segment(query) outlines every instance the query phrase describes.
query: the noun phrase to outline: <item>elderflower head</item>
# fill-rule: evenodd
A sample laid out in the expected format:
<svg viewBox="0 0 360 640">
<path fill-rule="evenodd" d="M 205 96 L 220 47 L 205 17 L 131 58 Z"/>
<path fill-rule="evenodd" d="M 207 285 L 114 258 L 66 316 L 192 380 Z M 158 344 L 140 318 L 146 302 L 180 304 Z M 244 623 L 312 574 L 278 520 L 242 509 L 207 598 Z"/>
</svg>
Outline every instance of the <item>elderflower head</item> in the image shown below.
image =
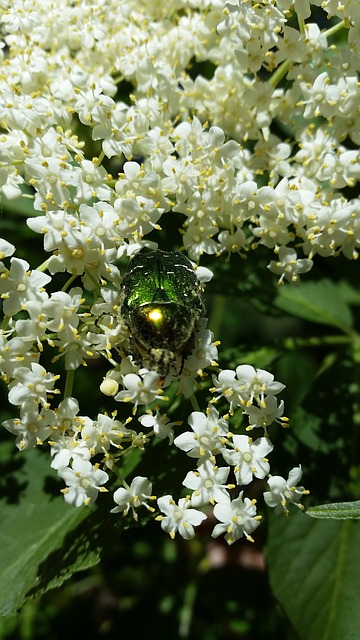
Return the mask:
<svg viewBox="0 0 360 640">
<path fill-rule="evenodd" d="M 49 463 L 65 484 L 64 499 L 73 506 L 91 505 L 118 470 L 113 512 L 137 517 L 157 490 L 155 477 L 122 478 L 123 461 L 143 452 L 156 456 L 162 446 L 189 465 L 174 492 L 156 498 L 162 529 L 189 539 L 211 513 L 218 521 L 212 535 L 224 534 L 229 544 L 244 536 L 249 540 L 259 523 L 256 503 L 245 495 L 252 482 L 268 484 L 263 501 L 278 512 L 304 497 L 300 464 L 285 479 L 272 473 L 273 432 L 288 424 L 281 394 L 285 387 L 271 372 L 242 363 L 235 350 L 225 363 L 213 316 L 208 324 L 201 300 L 203 286 L 214 275 L 214 291 L 237 296 L 240 260 L 258 251 L 266 257 L 267 273 L 287 288 L 305 279 L 323 258 L 357 259 L 360 248 L 358 184 L 360 180 L 359 75 L 359 2 L 279 0 L 253 2 L 206 0 L 155 3 L 121 2 L 97 0 L 74 3 L 69 0 L 35 1 L 27 12 L 18 0 L 0 8 L 2 73 L 0 80 L 0 185 L 5 207 L 28 204 L 26 242 L 18 247 L 17 231 L 0 241 L 0 295 L 4 317 L 0 332 L 0 374 L 16 416 L 3 422 L 22 452 L 39 445 L 49 450 Z M 138 281 L 130 296 L 135 306 L 155 302 L 181 306 L 182 314 L 171 315 L 166 343 L 164 332 L 154 330 L 151 338 L 124 314 L 124 278 L 130 259 L 162 247 L 168 254 L 179 248 L 185 262 L 154 268 L 151 300 L 141 300 L 146 271 L 144 264 L 137 264 Z M 87 399 L 75 398 L 80 367 L 90 371 L 88 388 L 99 387 L 110 409 L 97 408 L 95 415 L 87 415 Z M 182 285 L 180 295 L 175 285 L 188 273 L 197 286 Z M 106 371 L 96 380 L 98 362 L 106 362 Z M 198 63 L 211 70 L 206 76 L 195 71 Z"/>
</svg>

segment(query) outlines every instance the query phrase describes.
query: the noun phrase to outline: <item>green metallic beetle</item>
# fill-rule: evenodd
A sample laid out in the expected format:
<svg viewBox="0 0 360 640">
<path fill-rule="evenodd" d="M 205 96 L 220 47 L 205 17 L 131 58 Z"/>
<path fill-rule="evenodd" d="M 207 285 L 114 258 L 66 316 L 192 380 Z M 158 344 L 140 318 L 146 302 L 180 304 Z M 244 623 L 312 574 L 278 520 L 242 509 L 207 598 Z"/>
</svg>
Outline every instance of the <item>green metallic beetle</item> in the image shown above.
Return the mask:
<svg viewBox="0 0 360 640">
<path fill-rule="evenodd" d="M 178 252 L 168 252 L 157 250 L 146 253 L 137 253 L 131 261 L 123 279 L 123 295 L 121 309 L 121 315 L 129 330 L 130 336 L 130 351 L 136 362 L 164 377 L 169 373 L 180 375 L 184 359 L 194 345 L 194 334 L 198 323 L 205 311 L 202 295 L 203 289 L 192 264 L 185 256 Z"/>
</svg>

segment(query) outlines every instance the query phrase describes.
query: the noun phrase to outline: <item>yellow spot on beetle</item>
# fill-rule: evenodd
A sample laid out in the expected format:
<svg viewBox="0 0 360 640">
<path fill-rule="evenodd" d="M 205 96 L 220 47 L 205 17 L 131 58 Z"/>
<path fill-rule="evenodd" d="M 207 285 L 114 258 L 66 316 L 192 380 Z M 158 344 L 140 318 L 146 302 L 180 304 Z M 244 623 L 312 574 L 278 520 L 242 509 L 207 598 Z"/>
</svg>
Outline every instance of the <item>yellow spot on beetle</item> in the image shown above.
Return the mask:
<svg viewBox="0 0 360 640">
<path fill-rule="evenodd" d="M 162 309 L 156 308 L 152 310 L 151 310 L 148 315 L 149 320 L 156 323 L 157 322 L 161 321 L 163 317 L 163 314 L 161 310 Z"/>
</svg>

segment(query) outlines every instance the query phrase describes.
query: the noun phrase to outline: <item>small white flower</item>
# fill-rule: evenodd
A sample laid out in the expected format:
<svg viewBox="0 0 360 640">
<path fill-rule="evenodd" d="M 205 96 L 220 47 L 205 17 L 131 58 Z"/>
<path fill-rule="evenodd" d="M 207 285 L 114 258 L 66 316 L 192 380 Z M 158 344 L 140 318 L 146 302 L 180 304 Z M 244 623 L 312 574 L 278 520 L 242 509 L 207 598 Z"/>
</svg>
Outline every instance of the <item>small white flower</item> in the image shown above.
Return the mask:
<svg viewBox="0 0 360 640">
<path fill-rule="evenodd" d="M 197 507 L 204 505 L 208 503 L 221 502 L 226 495 L 228 486 L 224 484 L 227 480 L 230 469 L 229 467 L 220 467 L 214 466 L 210 460 L 206 460 L 198 466 L 197 470 L 188 472 L 183 482 L 184 486 L 193 490 L 191 497 L 191 502 L 192 506 Z"/>
<path fill-rule="evenodd" d="M 158 507 L 166 516 L 158 516 L 156 519 L 161 521 L 161 526 L 164 531 L 167 531 L 173 540 L 177 531 L 183 539 L 192 539 L 195 535 L 194 526 L 200 525 L 206 518 L 205 514 L 195 509 L 191 508 L 191 502 L 189 498 L 181 498 L 178 504 L 174 501 L 171 495 L 165 495 L 157 500 Z"/>
<path fill-rule="evenodd" d="M 222 396 L 229 402 L 231 412 L 236 405 L 250 407 L 254 400 L 263 406 L 264 400 L 266 394 L 275 395 L 284 389 L 285 385 L 274 380 L 274 376 L 270 373 L 261 369 L 256 369 L 250 365 L 239 365 L 236 369 L 236 373 L 232 370 L 224 370 L 219 373 L 218 377 L 213 376 L 214 388 L 211 390 L 220 394 L 214 398 L 217 400 Z"/>
<path fill-rule="evenodd" d="M 60 340 L 62 335 L 66 336 L 72 334 L 78 325 L 80 319 L 77 312 L 80 305 L 84 302 L 82 289 L 78 287 L 70 290 L 69 293 L 62 291 L 58 291 L 52 294 L 48 300 L 43 303 L 42 310 L 46 314 L 53 319 L 48 322 L 48 329 L 53 332 L 60 333 Z"/>
<path fill-rule="evenodd" d="M 61 377 L 46 371 L 39 363 L 32 363 L 31 368 L 23 367 L 19 367 L 14 370 L 14 381 L 11 385 L 8 398 L 10 403 L 16 405 L 20 405 L 34 401 L 46 408 L 48 407 L 47 397 L 49 393 L 59 393 L 54 388 L 54 384 Z"/>
<path fill-rule="evenodd" d="M 36 341 L 37 347 L 40 351 L 44 350 L 42 342 L 45 338 L 48 325 L 48 319 L 46 315 L 43 311 L 43 303 L 36 300 L 29 300 L 26 305 L 27 311 L 29 315 L 29 318 L 16 320 L 15 325 L 15 330 L 18 337 L 27 342 L 32 342 Z"/>
<path fill-rule="evenodd" d="M 284 511 L 286 515 L 288 514 L 287 503 L 289 502 L 301 508 L 303 505 L 297 504 L 304 494 L 305 495 L 310 492 L 301 486 L 296 486 L 300 481 L 302 477 L 302 472 L 301 465 L 290 470 L 287 480 L 280 476 L 272 476 L 268 479 L 269 491 L 264 492 L 264 499 L 266 504 L 270 507 L 275 508 L 275 514 Z"/>
<path fill-rule="evenodd" d="M 86 360 L 96 355 L 91 348 L 91 344 L 84 333 L 80 333 L 75 329 L 72 331 L 63 331 L 58 334 L 58 338 L 53 341 L 59 350 L 59 355 L 54 359 L 58 360 L 63 355 L 65 360 L 65 370 L 76 370 L 80 365 L 86 366 Z"/>
<path fill-rule="evenodd" d="M 239 226 L 233 234 L 228 231 L 221 231 L 218 236 L 219 244 L 220 242 L 221 251 L 226 251 L 228 254 L 240 252 L 243 248 L 249 241 L 245 234 L 243 230 Z"/>
<path fill-rule="evenodd" d="M 235 376 L 235 371 L 231 370 L 221 370 L 218 376 L 213 375 L 213 381 L 214 387 L 210 390 L 217 393 L 213 400 L 216 401 L 223 397 L 229 402 L 230 408 L 230 412 L 233 413 L 234 407 L 238 406 L 241 402 L 240 389 L 240 385 Z"/>
<path fill-rule="evenodd" d="M 72 460 L 79 458 L 85 460 L 90 460 L 91 454 L 89 448 L 84 441 L 78 439 L 76 435 L 69 435 L 60 432 L 56 437 L 51 440 L 51 455 L 54 457 L 51 463 L 51 467 L 57 470 L 66 469 Z"/>
<path fill-rule="evenodd" d="M 198 279 L 201 283 L 207 283 L 212 279 L 214 275 L 212 271 L 209 269 L 203 266 L 197 266 L 196 269 L 196 275 Z"/>
<path fill-rule="evenodd" d="M 127 434 L 128 436 L 130 432 L 125 429 L 121 422 L 109 416 L 102 414 L 98 414 L 97 420 L 87 424 L 82 428 L 81 437 L 83 441 L 90 450 L 92 456 L 98 453 L 106 453 L 110 448 L 112 446 L 116 448 L 121 448 L 121 441 Z"/>
<path fill-rule="evenodd" d="M 217 233 L 218 228 L 214 221 L 202 211 L 197 211 L 197 215 L 190 218 L 189 217 L 186 223 L 186 230 L 182 238 L 184 246 L 189 256 L 193 260 L 199 260 L 203 253 L 211 255 L 216 254 L 219 248 L 218 244 L 212 237 Z M 199 214 L 203 213 L 203 217 L 199 220 Z"/>
<path fill-rule="evenodd" d="M 5 315 L 14 315 L 22 309 L 26 309 L 26 303 L 30 300 L 44 301 L 47 295 L 42 288 L 51 281 L 51 277 L 37 270 L 30 271 L 28 262 L 24 260 L 16 258 L 11 258 L 11 266 L 9 271 L 3 271 L 0 280 L 0 293 L 3 300 L 3 310 Z"/>
<path fill-rule="evenodd" d="M 4 421 L 2 424 L 8 431 L 17 436 L 16 441 L 16 445 L 20 451 L 27 450 L 37 445 L 41 445 L 51 435 L 52 430 L 43 411 L 39 412 L 39 407 L 38 403 L 34 401 L 21 407 L 20 412 L 20 418 L 16 418 Z"/>
<path fill-rule="evenodd" d="M 159 177 L 154 171 L 145 171 L 137 162 L 126 162 L 123 169 L 124 173 L 119 175 L 120 180 L 116 183 L 115 188 L 116 193 L 119 197 L 114 202 L 114 209 L 118 217 L 117 223 L 115 228 L 119 236 L 124 238 L 136 236 L 140 239 L 145 235 L 151 232 L 154 228 L 158 228 L 158 222 L 163 212 L 169 209 L 169 205 L 163 194 Z"/>
<path fill-rule="evenodd" d="M 256 516 L 256 500 L 251 500 L 248 498 L 243 498 L 243 492 L 240 492 L 239 497 L 231 501 L 229 494 L 226 499 L 216 504 L 214 508 L 214 515 L 221 524 L 217 524 L 213 529 L 212 536 L 217 537 L 225 532 L 225 539 L 229 545 L 245 535 L 248 541 L 253 541 L 250 534 L 259 526 L 261 516 Z"/>
<path fill-rule="evenodd" d="M 156 497 L 151 495 L 152 491 L 152 483 L 145 477 L 137 476 L 132 481 L 130 487 L 126 488 L 121 487 L 115 491 L 113 497 L 118 506 L 111 509 L 111 513 L 123 512 L 125 517 L 131 509 L 133 517 L 137 522 L 138 519 L 138 515 L 135 510 L 141 506 L 145 506 L 150 511 L 154 511 L 154 508 L 150 506 L 146 503 L 150 500 L 154 500 Z"/>
<path fill-rule="evenodd" d="M 15 246 L 6 240 L 2 238 L 0 238 L 0 260 L 2 260 L 6 257 L 12 256 L 15 251 Z M 3 271 L 4 267 L 1 261 L 0 263 L 0 271 Z"/>
<path fill-rule="evenodd" d="M 72 462 L 72 468 L 60 468 L 58 472 L 60 477 L 64 480 L 67 486 L 62 492 L 67 503 L 78 508 L 84 504 L 88 506 L 94 503 L 98 495 L 98 491 L 108 491 L 103 486 L 108 480 L 108 474 L 100 469 L 95 465 L 93 466 L 90 461 L 75 457 Z"/>
<path fill-rule="evenodd" d="M 107 186 L 106 181 L 108 179 L 108 175 L 105 169 L 97 164 L 94 160 L 83 159 L 79 164 L 79 169 L 76 173 L 74 181 L 76 185 L 77 193 L 73 201 L 77 203 L 86 202 L 92 198 L 96 197 L 103 201 L 111 200 L 111 190 L 109 186 Z"/>
<path fill-rule="evenodd" d="M 249 365 L 239 365 L 236 369 L 236 376 L 241 386 L 240 388 L 240 392 L 243 402 L 250 406 L 254 399 L 261 405 L 263 405 L 265 394 L 275 395 L 281 392 L 286 387 L 282 383 L 275 381 L 273 374 L 261 369 L 255 369 Z"/>
<path fill-rule="evenodd" d="M 196 182 L 197 171 L 189 158 L 175 158 L 174 156 L 170 156 L 164 163 L 162 169 L 166 177 L 163 178 L 162 183 L 162 188 L 165 193 L 176 194 L 177 202 L 183 202 L 191 195 L 192 187 Z"/>
<path fill-rule="evenodd" d="M 276 274 L 281 274 L 277 284 L 282 285 L 285 279 L 292 283 L 299 283 L 299 275 L 310 271 L 313 265 L 313 261 L 307 258 L 297 258 L 297 254 L 295 250 L 285 246 L 281 246 L 278 252 L 279 261 L 271 261 L 268 266 L 269 270 Z"/>
<path fill-rule="evenodd" d="M 234 449 L 224 447 L 221 451 L 223 458 L 231 465 L 235 467 L 234 472 L 238 485 L 245 485 L 250 483 L 254 476 L 262 480 L 270 472 L 270 466 L 266 457 L 273 449 L 272 443 L 266 437 L 261 437 L 254 441 L 249 437 L 245 435 L 233 435 Z"/>
<path fill-rule="evenodd" d="M 109 203 L 101 201 L 102 202 L 96 202 L 91 206 L 82 203 L 79 208 L 79 218 L 81 225 L 85 225 L 91 236 L 95 240 L 96 244 L 104 250 L 110 250 L 117 246 L 119 239 L 119 234 L 115 226 L 119 223 L 119 218 L 117 213 Z"/>
<path fill-rule="evenodd" d="M 71 186 L 76 180 L 76 173 L 69 162 L 67 162 L 65 153 L 62 158 L 58 157 L 43 157 L 39 156 L 37 150 L 33 149 L 32 154 L 24 160 L 24 165 L 26 180 L 36 186 L 37 193 L 35 199 L 35 206 L 41 204 L 41 201 L 50 201 L 53 206 L 61 207 L 62 203 L 66 202 L 70 196 L 69 188 L 65 185 Z"/>
<path fill-rule="evenodd" d="M 30 368 L 32 363 L 39 361 L 39 353 L 35 353 L 29 350 L 29 344 L 20 337 L 7 338 L 6 332 L 1 330 L 0 333 L 0 370 L 2 375 L 5 376 L 4 380 L 8 381 L 14 377 L 15 372 L 19 367 L 19 363 L 28 368 Z"/>
<path fill-rule="evenodd" d="M 246 430 L 252 430 L 253 428 L 260 427 L 264 428 L 265 434 L 267 433 L 267 428 L 275 421 L 282 425 L 287 424 L 288 419 L 283 415 L 284 407 L 284 402 L 281 400 L 278 406 L 276 396 L 270 395 L 265 397 L 260 407 L 250 406 L 245 409 L 243 413 L 249 416 L 249 425 Z"/>
<path fill-rule="evenodd" d="M 114 316 L 114 310 L 118 309 L 115 303 L 112 308 L 112 312 L 101 314 L 91 328 L 91 330 L 86 333 L 86 337 L 89 342 L 98 353 L 105 353 L 107 358 L 111 359 L 111 350 L 115 348 L 119 348 L 120 344 L 128 337 L 128 330 L 117 315 Z M 95 307 L 98 308 L 108 306 L 105 304 L 101 306 L 101 303 Z M 92 317 L 97 318 L 98 313 L 92 310 L 94 316 Z"/>
<path fill-rule="evenodd" d="M 184 360 L 184 374 L 188 369 L 191 372 L 197 372 L 211 365 L 215 365 L 218 357 L 217 343 L 214 344 L 213 340 L 214 336 L 210 330 L 206 328 L 207 320 L 206 318 L 202 318 L 194 337 L 194 347 L 190 355 Z"/>
<path fill-rule="evenodd" d="M 146 405 L 157 399 L 161 399 L 162 390 L 159 386 L 159 375 L 154 372 L 147 372 L 141 377 L 134 373 L 130 373 L 123 376 L 123 384 L 125 389 L 121 391 L 115 396 L 115 400 L 119 402 L 132 402 L 134 405 L 134 413 L 139 404 Z"/>
<path fill-rule="evenodd" d="M 25 12 L 20 9 L 19 3 L 16 2 L 9 4 L 6 11 L 2 17 L 2 21 L 7 27 L 7 31 L 10 33 L 15 33 L 18 29 L 21 33 L 29 35 L 34 28 L 38 28 L 41 24 L 41 14 L 35 11 L 30 11 L 30 5 L 26 5 L 29 10 Z"/>
<path fill-rule="evenodd" d="M 62 210 L 56 211 L 51 210 L 46 212 L 46 215 L 29 218 L 27 221 L 27 225 L 35 232 L 44 234 L 44 247 L 45 251 L 50 252 L 61 246 L 63 239 L 69 237 L 73 240 L 78 224 L 78 219 L 76 216 Z"/>
<path fill-rule="evenodd" d="M 313 83 L 300 82 L 300 86 L 304 97 L 302 104 L 306 105 L 304 112 L 304 118 L 316 117 L 320 115 L 326 118 L 330 118 L 336 114 L 336 106 L 341 96 L 341 88 L 336 84 L 331 84 L 328 72 L 325 71 L 317 76 Z"/>
<path fill-rule="evenodd" d="M 165 415 L 163 415 L 157 410 L 155 414 L 147 413 L 140 417 L 139 421 L 142 426 L 148 428 L 153 429 L 155 435 L 161 439 L 168 438 L 170 446 L 173 442 L 174 438 L 174 434 L 173 427 L 182 423 L 178 422 L 170 422 L 168 417 Z"/>
<path fill-rule="evenodd" d="M 188 456 L 195 458 L 211 457 L 215 455 L 220 451 L 222 443 L 222 438 L 228 434 L 228 424 L 225 419 L 221 419 L 215 407 L 211 406 L 207 411 L 206 415 L 199 411 L 192 412 L 188 419 L 188 423 L 192 429 L 192 431 L 185 432 L 176 437 L 174 441 L 175 446 L 186 452 Z"/>
<path fill-rule="evenodd" d="M 80 431 L 84 419 L 77 415 L 79 411 L 79 404 L 76 398 L 68 396 L 61 401 L 58 407 L 51 412 L 52 419 L 48 421 L 56 431 L 63 433 L 68 432 L 75 433 Z"/>
</svg>

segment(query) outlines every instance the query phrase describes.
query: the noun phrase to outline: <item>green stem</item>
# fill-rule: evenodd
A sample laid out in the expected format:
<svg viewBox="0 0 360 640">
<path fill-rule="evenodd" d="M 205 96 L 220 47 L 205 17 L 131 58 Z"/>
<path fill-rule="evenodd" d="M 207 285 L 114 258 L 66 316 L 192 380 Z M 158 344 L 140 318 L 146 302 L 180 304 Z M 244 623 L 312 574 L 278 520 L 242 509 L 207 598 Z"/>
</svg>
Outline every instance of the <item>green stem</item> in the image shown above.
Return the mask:
<svg viewBox="0 0 360 640">
<path fill-rule="evenodd" d="M 290 66 L 290 59 L 283 61 L 273 74 L 269 79 L 269 84 L 274 88 L 276 87 L 281 80 L 286 74 Z"/>
<path fill-rule="evenodd" d="M 180 612 L 179 629 L 179 638 L 187 638 L 189 635 L 190 627 L 193 616 L 194 605 L 196 597 L 197 591 L 197 586 L 195 580 L 187 585 L 184 595 L 184 600 L 182 608 Z"/>
<path fill-rule="evenodd" d="M 62 288 L 61 291 L 65 291 L 66 292 L 75 279 L 79 276 L 75 274 L 75 275 L 73 274 L 67 281 Z"/>
<path fill-rule="evenodd" d="M 195 411 L 199 411 L 201 410 L 195 395 L 193 393 L 191 397 L 190 396 L 190 401 L 194 410 Z"/>
<path fill-rule="evenodd" d="M 211 314 L 209 320 L 209 329 L 213 332 L 215 337 L 220 336 L 220 330 L 222 322 L 223 315 L 226 303 L 226 297 L 221 295 L 217 294 L 214 298 L 212 305 Z"/>
<path fill-rule="evenodd" d="M 10 316 L 4 316 L 3 320 L 0 326 L 1 330 L 2 331 L 6 331 L 7 328 L 10 320 Z"/>
<path fill-rule="evenodd" d="M 105 156 L 105 154 L 103 150 L 102 150 L 98 158 L 96 163 L 98 167 L 99 166 L 100 166 Z"/>
<path fill-rule="evenodd" d="M 304 19 L 297 15 L 297 17 L 299 28 L 300 33 L 303 35 L 305 34 L 305 23 Z"/>
<path fill-rule="evenodd" d="M 345 21 L 342 21 L 338 23 L 324 32 L 324 34 L 327 38 L 332 36 L 343 28 L 346 27 Z"/>
<path fill-rule="evenodd" d="M 122 75 L 120 75 L 114 78 L 114 80 L 115 84 L 119 84 L 124 80 L 124 76 Z"/>
<path fill-rule="evenodd" d="M 89 278 L 96 286 L 97 287 L 100 285 L 89 269 L 86 269 L 86 274 Z"/>
<path fill-rule="evenodd" d="M 271 86 L 275 88 L 284 77 L 289 69 L 291 60 L 287 59 L 289 60 L 284 60 L 269 79 L 268 82 Z M 346 27 L 345 21 L 340 21 L 340 22 L 328 29 L 322 34 L 327 38 L 332 36 Z M 299 29 L 302 34 L 306 33 L 306 25 L 303 20 L 298 17 Z"/>
<path fill-rule="evenodd" d="M 36 268 L 38 271 L 45 272 L 47 270 L 48 266 L 48 260 L 45 260 L 43 263 Z"/>
<path fill-rule="evenodd" d="M 73 370 L 68 370 L 66 375 L 66 379 L 64 393 L 64 398 L 71 397 L 73 388 L 74 379 L 75 375 L 75 371 Z"/>
<path fill-rule="evenodd" d="M 294 350 L 300 347 L 321 347 L 325 345 L 335 345 L 350 344 L 353 342 L 353 338 L 349 336 L 336 335 L 334 336 L 313 337 L 305 338 L 294 338 L 290 337 L 285 339 L 282 344 L 286 349 L 290 350 Z"/>
</svg>

